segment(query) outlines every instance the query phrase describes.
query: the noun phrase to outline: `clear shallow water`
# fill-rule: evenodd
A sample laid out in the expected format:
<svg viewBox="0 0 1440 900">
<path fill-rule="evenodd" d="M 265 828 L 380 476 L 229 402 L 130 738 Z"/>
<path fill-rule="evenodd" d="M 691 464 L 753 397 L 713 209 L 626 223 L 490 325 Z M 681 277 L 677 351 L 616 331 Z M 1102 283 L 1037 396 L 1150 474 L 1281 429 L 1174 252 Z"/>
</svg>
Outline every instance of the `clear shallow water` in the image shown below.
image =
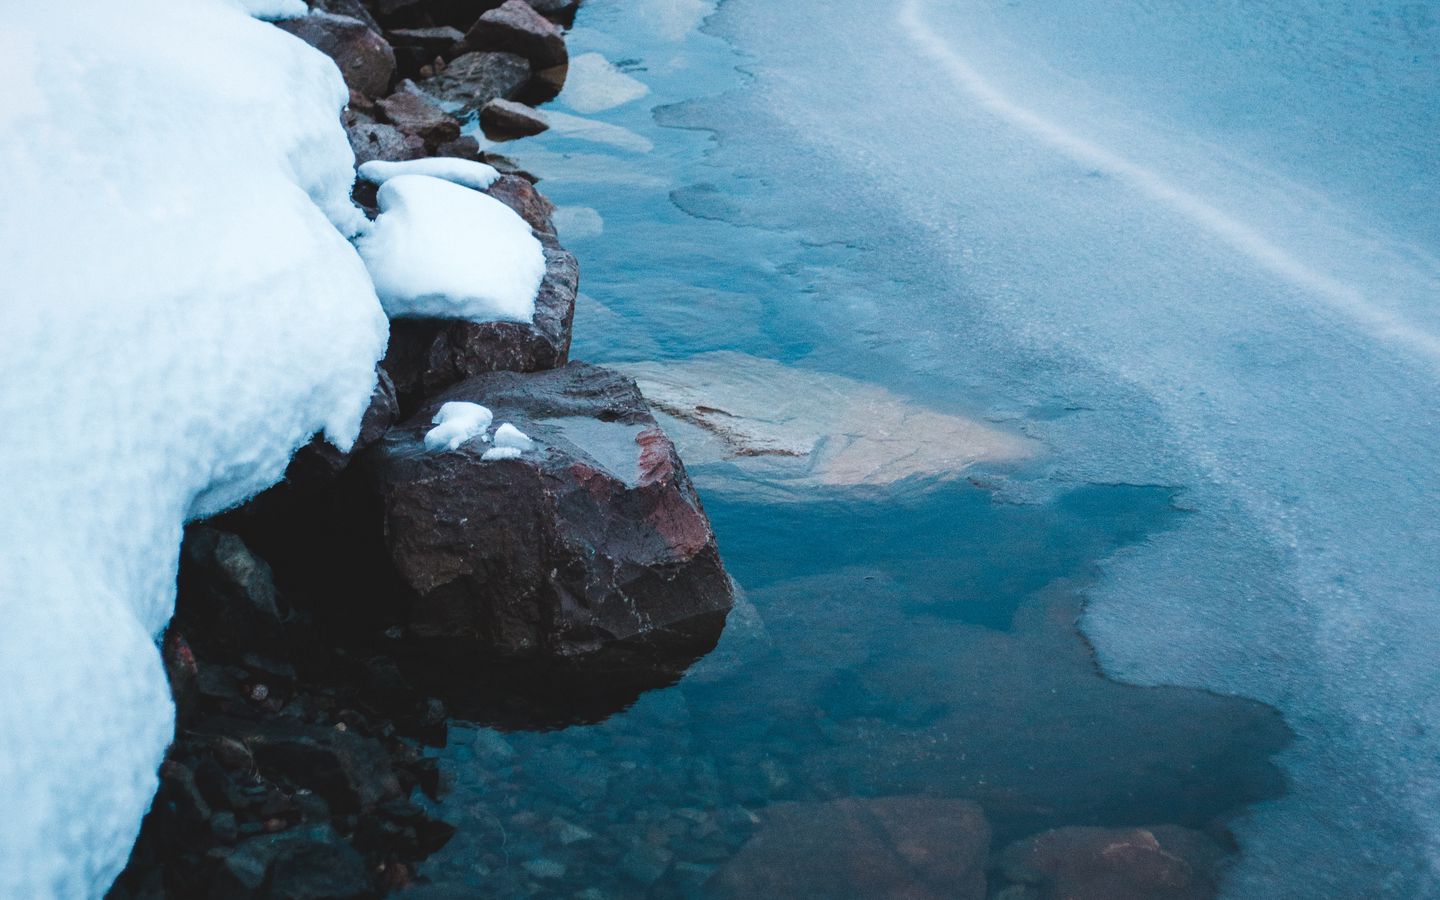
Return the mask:
<svg viewBox="0 0 1440 900">
<path fill-rule="evenodd" d="M 905 485 L 888 498 L 831 496 L 794 508 L 707 496 L 728 562 L 755 605 L 686 680 L 602 724 L 541 735 L 476 733 L 446 751 L 459 785 L 445 812 L 469 823 L 435 871 L 505 892 L 526 858 L 563 856 L 552 814 L 601 836 L 577 843 L 557 894 L 592 885 L 622 896 L 638 892 L 636 841 L 675 854 L 656 891 L 679 891 L 725 857 L 753 828 L 744 812 L 777 800 L 916 792 L 980 798 L 1004 835 L 1081 821 L 1206 823 L 1229 816 L 1244 851 L 1227 884 L 1232 896 L 1434 896 L 1440 744 L 1433 734 L 1440 675 L 1431 647 L 1440 627 L 1437 420 L 1437 37 L 1430 7 L 1345 4 L 1094 5 L 1064 2 L 726 3 L 702 34 L 705 3 L 594 1 L 582 11 L 571 48 L 601 53 L 650 89 L 645 98 L 585 114 L 607 126 L 547 135 L 512 148 L 568 213 L 588 295 L 576 320 L 576 355 L 598 361 L 661 359 L 726 348 L 877 383 L 943 410 L 977 415 L 1040 438 L 1050 450 L 1038 464 L 981 474 L 986 489 Z M 1083 624 L 1108 672 L 1139 684 L 1188 686 L 1259 699 L 1282 710 L 1298 738 L 1278 756 L 1290 791 L 1268 764 L 1285 732 L 1263 707 L 1179 687 L 1129 688 L 1100 678 L 1072 624 L 1086 598 Z M 983 735 L 958 752 L 953 735 Z"/>
</svg>

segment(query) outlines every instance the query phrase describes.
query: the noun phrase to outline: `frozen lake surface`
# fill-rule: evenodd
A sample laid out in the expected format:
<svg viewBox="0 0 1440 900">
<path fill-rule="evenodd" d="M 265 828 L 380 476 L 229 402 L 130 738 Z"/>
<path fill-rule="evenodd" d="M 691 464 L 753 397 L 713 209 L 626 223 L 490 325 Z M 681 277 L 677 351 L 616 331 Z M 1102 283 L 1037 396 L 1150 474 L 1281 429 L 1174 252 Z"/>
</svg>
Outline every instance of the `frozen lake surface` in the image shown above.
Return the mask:
<svg viewBox="0 0 1440 900">
<path fill-rule="evenodd" d="M 1440 656 L 1440 389 L 1440 20 L 1429 5 L 1320 2 L 1099 5 L 1071 0 L 726 1 L 718 11 L 701 0 L 593 1 L 582 10 L 571 44 L 586 60 L 557 106 L 564 127 L 512 149 L 561 206 L 562 235 L 586 264 L 575 355 L 599 362 L 651 363 L 725 350 L 884 390 L 933 411 L 1032 439 L 1042 450 L 1012 463 L 982 463 L 962 481 L 907 478 L 878 491 L 820 485 L 805 502 L 773 503 L 764 468 L 711 458 L 694 468 L 732 571 L 754 603 L 689 677 L 602 723 L 543 734 L 476 731 L 446 752 L 460 774 L 448 813 L 476 822 L 435 865 L 444 877 L 498 884 L 507 866 L 466 867 L 492 850 L 498 798 L 544 808 L 618 846 L 669 810 L 920 792 L 980 800 L 1002 840 L 1062 824 L 1172 824 L 1233 830 L 1241 850 L 1226 886 L 1235 897 L 1440 896 Z M 603 854 L 567 862 L 570 883 L 636 888 Z M 536 837 L 531 856 L 560 853 Z"/>
</svg>

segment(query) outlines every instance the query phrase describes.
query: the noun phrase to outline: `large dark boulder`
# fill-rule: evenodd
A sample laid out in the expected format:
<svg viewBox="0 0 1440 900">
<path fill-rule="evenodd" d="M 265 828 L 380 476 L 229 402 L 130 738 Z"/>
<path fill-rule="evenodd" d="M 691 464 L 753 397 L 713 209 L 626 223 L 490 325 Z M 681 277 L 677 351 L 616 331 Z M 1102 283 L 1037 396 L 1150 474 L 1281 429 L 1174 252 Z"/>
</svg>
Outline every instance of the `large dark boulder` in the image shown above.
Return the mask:
<svg viewBox="0 0 1440 900">
<path fill-rule="evenodd" d="M 397 319 L 392 324 L 390 343 L 382 365 L 393 379 L 404 410 L 413 409 L 417 402 L 465 378 L 497 370 L 536 371 L 563 366 L 568 359 L 575 303 L 580 283 L 577 259 L 557 242 L 549 216 L 553 208 L 523 177 L 505 175 L 487 191 L 526 219 L 543 248 L 547 268 L 535 301 L 535 312 L 529 322 L 479 322 L 433 319 Z"/>
<path fill-rule="evenodd" d="M 832 900 L 889 900 L 982 900 L 986 895 L 985 867 L 992 834 L 981 808 L 972 801 L 912 797 L 870 799 L 850 798 L 821 803 L 778 803 L 763 810 L 761 828 L 740 851 L 715 874 L 708 886 L 710 895 L 725 898 L 798 897 Z"/>
<path fill-rule="evenodd" d="M 451 60 L 441 71 L 416 83 L 418 88 L 437 100 L 446 110 L 457 116 L 463 117 L 480 109 L 484 104 L 497 97 L 510 98 L 517 96 L 530 81 L 532 73 L 531 65 L 524 56 L 506 52 L 470 52 Z"/>
<path fill-rule="evenodd" d="M 368 97 L 377 97 L 386 94 L 395 71 L 395 58 L 392 50 L 384 38 L 359 19 L 314 10 L 308 16 L 276 22 L 277 26 L 293 34 L 333 58 L 350 88 Z"/>
<path fill-rule="evenodd" d="M 580 660 L 621 645 L 646 655 L 661 656 L 713 640 L 732 602 L 732 586 L 722 566 L 710 524 L 677 455 L 630 378 L 590 365 L 573 363 L 557 370 L 535 373 L 496 372 L 468 379 L 428 402 L 412 419 L 393 429 L 367 456 L 381 504 L 385 547 L 408 595 L 407 624 L 415 637 L 463 645 L 477 656 L 497 660 Z M 454 400 L 477 402 L 493 410 L 496 424 L 511 422 L 537 443 L 516 459 L 481 460 L 489 446 L 477 438 L 450 451 L 426 451 L 422 440 L 439 405 Z"/>
<path fill-rule="evenodd" d="M 562 30 L 523 0 L 507 0 L 503 4 L 482 14 L 466 34 L 464 44 L 472 50 L 509 52 L 525 57 L 536 71 L 564 65 L 568 62 L 568 54 Z"/>
<path fill-rule="evenodd" d="M 1012 844 L 1001 855 L 1005 877 L 1033 888 L 1035 897 L 1071 900 L 1209 900 L 1217 895 L 1219 870 L 1224 854 L 1219 845 L 1203 834 L 1171 824 L 1147 828 L 1113 829 L 1094 827 L 1071 827 L 1052 830 Z"/>
</svg>

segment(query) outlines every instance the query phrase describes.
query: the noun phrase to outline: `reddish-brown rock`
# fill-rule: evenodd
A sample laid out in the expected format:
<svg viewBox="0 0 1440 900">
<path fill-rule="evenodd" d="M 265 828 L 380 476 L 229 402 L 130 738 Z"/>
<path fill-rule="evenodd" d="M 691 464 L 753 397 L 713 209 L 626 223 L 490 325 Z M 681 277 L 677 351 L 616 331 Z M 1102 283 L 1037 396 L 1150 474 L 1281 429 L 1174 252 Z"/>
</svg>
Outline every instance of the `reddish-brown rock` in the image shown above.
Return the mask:
<svg viewBox="0 0 1440 900">
<path fill-rule="evenodd" d="M 376 102 L 378 116 L 404 133 L 418 136 L 429 145 L 436 146 L 456 140 L 460 137 L 461 127 L 459 121 L 444 112 L 431 99 L 419 92 L 413 83 L 406 81 L 391 95 Z"/>
<path fill-rule="evenodd" d="M 535 373 L 497 372 L 472 378 L 435 397 L 406 423 L 393 429 L 366 455 L 382 510 L 384 541 L 393 566 L 409 595 L 404 602 L 410 632 L 420 638 L 470 646 L 479 659 L 584 660 L 619 645 L 644 648 L 647 654 L 680 653 L 715 637 L 732 602 L 732 587 L 723 569 L 709 522 L 671 443 L 660 430 L 633 381 L 613 371 L 574 362 L 557 370 Z M 519 458 L 487 461 L 481 458 L 490 445 L 476 438 L 453 450 L 426 450 L 422 440 L 439 405 L 456 400 L 480 403 L 493 411 L 496 425 L 511 422 L 536 443 Z"/>
<path fill-rule="evenodd" d="M 497 98 L 487 103 L 480 111 L 480 122 L 487 135 L 497 138 L 509 138 L 535 135 L 548 130 L 549 124 L 543 115 L 530 106 L 501 98 Z"/>
<path fill-rule="evenodd" d="M 711 880 L 712 895 L 725 898 L 763 898 L 798 897 L 834 900 L 982 900 L 986 895 L 985 867 L 991 831 L 980 807 L 972 801 L 909 797 L 869 799 L 849 798 L 824 803 L 780 803 L 764 809 L 761 829 Z"/>
<path fill-rule="evenodd" d="M 1207 900 L 1217 893 L 1217 870 L 1224 852 L 1206 835 L 1177 826 L 1165 825 L 1147 828 L 1113 829 L 1094 827 L 1068 827 L 1046 832 L 1008 846 L 1003 853 L 1003 872 L 1008 879 L 1038 888 L 1038 897 L 1071 900 Z"/>
<path fill-rule="evenodd" d="M 308 16 L 276 22 L 277 26 L 295 35 L 323 52 L 335 61 L 347 83 L 354 90 L 371 98 L 386 95 L 395 70 L 395 58 L 392 50 L 384 38 L 358 19 L 313 10 Z"/>
<path fill-rule="evenodd" d="M 536 71 L 563 65 L 568 62 L 568 54 L 562 30 L 523 0 L 507 0 L 503 4 L 482 14 L 465 35 L 465 45 L 472 50 L 508 52 L 525 57 Z"/>
</svg>

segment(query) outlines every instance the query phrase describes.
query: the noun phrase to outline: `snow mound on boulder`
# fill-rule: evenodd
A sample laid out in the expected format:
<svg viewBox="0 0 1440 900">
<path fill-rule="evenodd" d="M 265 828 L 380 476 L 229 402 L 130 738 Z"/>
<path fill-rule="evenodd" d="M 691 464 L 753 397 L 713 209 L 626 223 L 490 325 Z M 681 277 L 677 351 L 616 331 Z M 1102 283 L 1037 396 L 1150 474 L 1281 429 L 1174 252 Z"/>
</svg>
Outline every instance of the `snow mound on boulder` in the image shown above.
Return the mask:
<svg viewBox="0 0 1440 900">
<path fill-rule="evenodd" d="M 369 232 L 358 239 L 357 246 L 368 267 L 385 310 L 392 317 L 458 318 L 479 321 L 499 320 L 528 321 L 534 316 L 534 302 L 546 270 L 542 246 L 523 219 L 498 200 L 458 184 L 429 175 L 405 174 L 387 178 L 377 193 L 380 214 Z"/>
<path fill-rule="evenodd" d="M 337 115 L 348 95 L 336 67 L 313 48 L 244 12 L 284 13 L 288 4 L 207 0 L 68 0 L 63 4 L 7 3 L 0 32 L 7 99 L 0 107 L 0 171 L 6 172 L 6 201 L 0 221 L 0 536 L 0 669 L 6 688 L 0 699 L 0 897 L 100 897 L 122 867 L 157 785 L 156 772 L 173 729 L 173 710 L 155 639 L 171 617 L 182 524 L 237 504 L 280 478 L 293 451 L 318 430 L 345 448 L 358 431 L 388 327 L 362 262 L 346 239 L 365 223 L 349 199 L 354 159 Z"/>
</svg>

